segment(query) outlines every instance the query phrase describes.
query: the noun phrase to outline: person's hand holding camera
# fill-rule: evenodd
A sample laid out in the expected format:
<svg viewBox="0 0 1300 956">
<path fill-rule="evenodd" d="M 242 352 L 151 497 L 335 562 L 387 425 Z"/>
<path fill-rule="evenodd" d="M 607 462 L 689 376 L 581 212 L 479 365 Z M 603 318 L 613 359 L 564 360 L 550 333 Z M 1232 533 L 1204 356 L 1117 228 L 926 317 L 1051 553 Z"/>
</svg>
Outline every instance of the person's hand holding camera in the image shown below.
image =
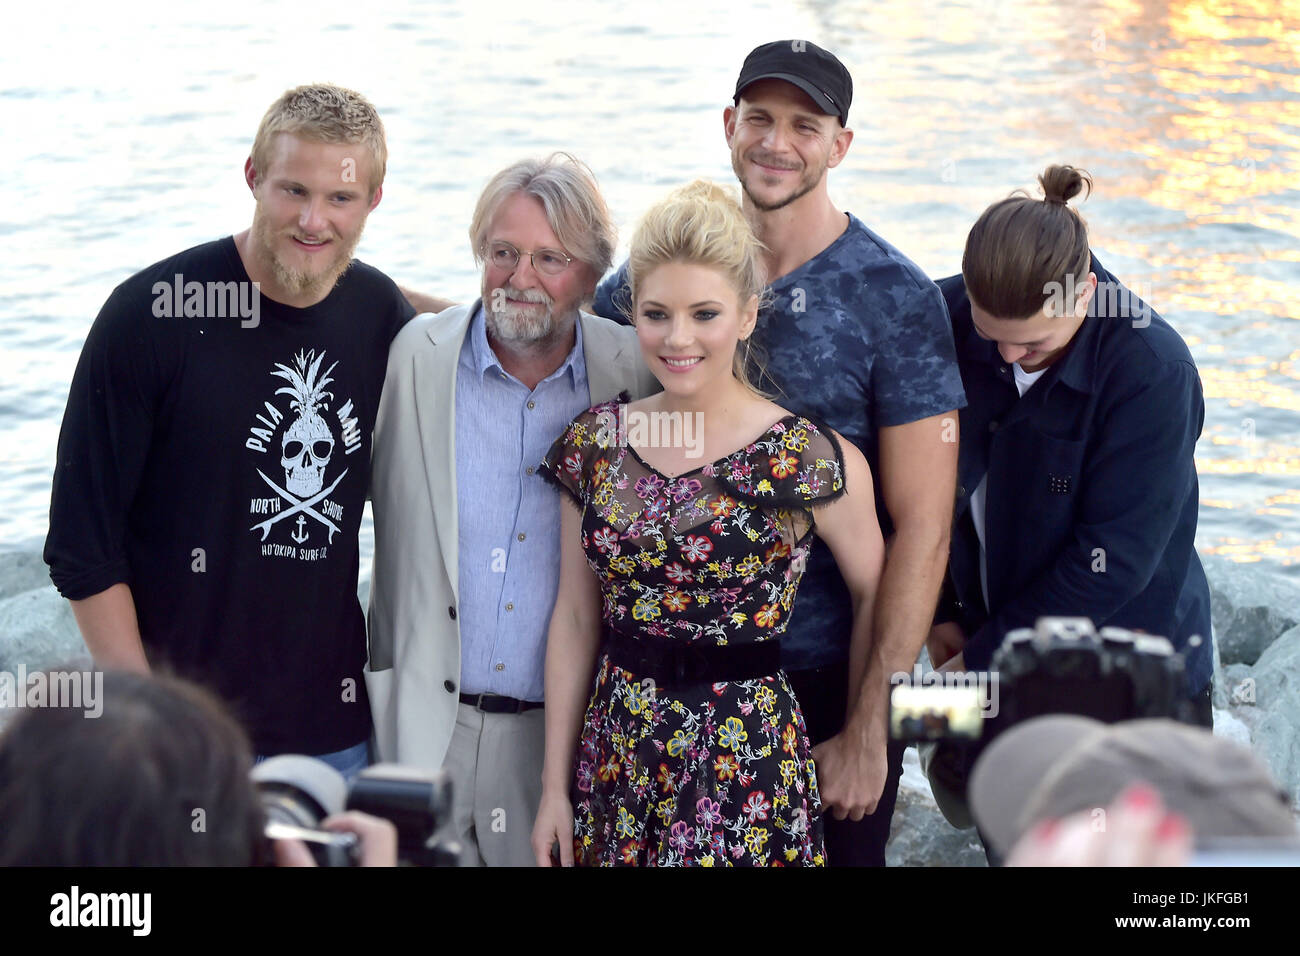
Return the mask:
<svg viewBox="0 0 1300 956">
<path fill-rule="evenodd" d="M 360 856 L 359 865 L 363 867 L 391 867 L 397 865 L 397 829 L 390 821 L 357 811 L 349 811 L 325 818 L 321 828 L 335 832 L 349 832 L 355 834 L 360 842 Z M 303 841 L 292 839 L 279 839 L 273 841 L 277 866 L 296 867 L 315 867 L 316 863 Z"/>
</svg>

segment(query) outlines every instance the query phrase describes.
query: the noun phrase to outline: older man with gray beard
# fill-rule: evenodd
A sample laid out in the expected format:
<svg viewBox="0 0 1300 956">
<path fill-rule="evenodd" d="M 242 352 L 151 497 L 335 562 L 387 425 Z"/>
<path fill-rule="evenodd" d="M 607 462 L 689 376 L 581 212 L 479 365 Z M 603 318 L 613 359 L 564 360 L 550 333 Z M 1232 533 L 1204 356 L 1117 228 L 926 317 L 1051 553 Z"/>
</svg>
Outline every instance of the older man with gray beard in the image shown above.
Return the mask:
<svg viewBox="0 0 1300 956">
<path fill-rule="evenodd" d="M 491 178 L 478 202 L 470 228 L 471 249 L 483 268 L 480 300 L 414 319 L 393 342 L 376 427 L 372 486 L 376 536 L 369 619 L 370 655 L 367 671 L 379 759 L 448 770 L 453 783 L 454 823 L 470 864 L 531 865 L 530 833 L 538 804 L 544 746 L 543 679 L 546 633 L 559 579 L 560 503 L 535 467 L 577 413 L 626 392 L 637 398 L 659 387 L 641 359 L 634 331 L 580 310 L 611 263 L 616 235 L 591 171 L 567 153 L 514 164 Z"/>
</svg>

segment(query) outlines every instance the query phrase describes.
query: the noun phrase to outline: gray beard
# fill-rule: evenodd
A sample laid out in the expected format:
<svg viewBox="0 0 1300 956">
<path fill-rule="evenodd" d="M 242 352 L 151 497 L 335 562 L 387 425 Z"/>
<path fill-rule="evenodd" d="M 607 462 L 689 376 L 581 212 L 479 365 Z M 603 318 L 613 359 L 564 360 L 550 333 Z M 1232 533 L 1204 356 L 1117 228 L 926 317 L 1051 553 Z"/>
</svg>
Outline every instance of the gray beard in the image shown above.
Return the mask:
<svg viewBox="0 0 1300 956">
<path fill-rule="evenodd" d="M 543 315 L 528 315 L 509 309 L 497 311 L 485 305 L 485 314 L 489 333 L 497 340 L 513 344 L 524 345 L 547 341 L 554 336 L 556 321 L 549 305 Z"/>
<path fill-rule="evenodd" d="M 545 306 L 545 311 L 541 314 L 508 308 L 497 310 L 492 307 L 493 293 L 484 298 L 483 304 L 488 333 L 494 339 L 519 351 L 546 352 L 556 341 L 567 336 L 572 326 L 566 321 L 560 321 L 554 310 L 554 302 L 547 297 L 541 304 Z M 510 290 L 517 293 L 521 290 Z"/>
<path fill-rule="evenodd" d="M 572 333 L 572 324 L 557 322 L 549 311 L 544 318 L 546 328 L 542 329 L 542 320 L 528 323 L 528 328 L 521 328 L 510 320 L 502 321 L 502 316 L 485 307 L 485 317 L 489 339 L 502 345 L 517 355 L 543 355 L 553 350 Z M 573 321 L 577 322 L 575 310 Z"/>
</svg>

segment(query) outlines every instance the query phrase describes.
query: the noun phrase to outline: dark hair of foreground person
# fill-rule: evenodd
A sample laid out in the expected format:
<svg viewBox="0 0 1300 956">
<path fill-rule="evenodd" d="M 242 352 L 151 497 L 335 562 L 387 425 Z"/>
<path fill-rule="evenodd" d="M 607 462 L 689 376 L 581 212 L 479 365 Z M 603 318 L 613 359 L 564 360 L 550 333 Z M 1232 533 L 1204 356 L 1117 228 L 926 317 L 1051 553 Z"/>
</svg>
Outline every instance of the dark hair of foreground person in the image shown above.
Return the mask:
<svg viewBox="0 0 1300 956">
<path fill-rule="evenodd" d="M 123 672 L 103 673 L 103 712 L 91 719 L 79 708 L 26 709 L 0 733 L 0 866 L 245 866 L 267 862 L 262 810 L 249 776 L 252 760 L 247 735 L 211 694 L 183 680 Z"/>
</svg>

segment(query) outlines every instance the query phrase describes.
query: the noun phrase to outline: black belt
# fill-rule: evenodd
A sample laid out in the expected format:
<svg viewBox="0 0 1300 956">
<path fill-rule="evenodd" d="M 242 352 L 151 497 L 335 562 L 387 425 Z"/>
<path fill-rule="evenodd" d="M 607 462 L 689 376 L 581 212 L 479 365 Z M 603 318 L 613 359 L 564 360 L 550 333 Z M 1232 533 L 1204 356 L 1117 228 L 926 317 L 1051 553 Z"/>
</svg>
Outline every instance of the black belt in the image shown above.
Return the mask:
<svg viewBox="0 0 1300 956">
<path fill-rule="evenodd" d="M 776 640 L 730 645 L 694 643 L 650 637 L 633 638 L 618 632 L 607 635 L 605 649 L 613 664 L 641 678 L 648 678 L 661 685 L 728 682 L 772 676 L 780 669 L 780 643 Z"/>
<path fill-rule="evenodd" d="M 459 697 L 460 702 L 472 706 L 485 713 L 500 714 L 507 713 L 516 714 L 543 707 L 545 703 L 521 700 L 515 698 L 486 693 L 476 695 L 461 693 Z"/>
</svg>

